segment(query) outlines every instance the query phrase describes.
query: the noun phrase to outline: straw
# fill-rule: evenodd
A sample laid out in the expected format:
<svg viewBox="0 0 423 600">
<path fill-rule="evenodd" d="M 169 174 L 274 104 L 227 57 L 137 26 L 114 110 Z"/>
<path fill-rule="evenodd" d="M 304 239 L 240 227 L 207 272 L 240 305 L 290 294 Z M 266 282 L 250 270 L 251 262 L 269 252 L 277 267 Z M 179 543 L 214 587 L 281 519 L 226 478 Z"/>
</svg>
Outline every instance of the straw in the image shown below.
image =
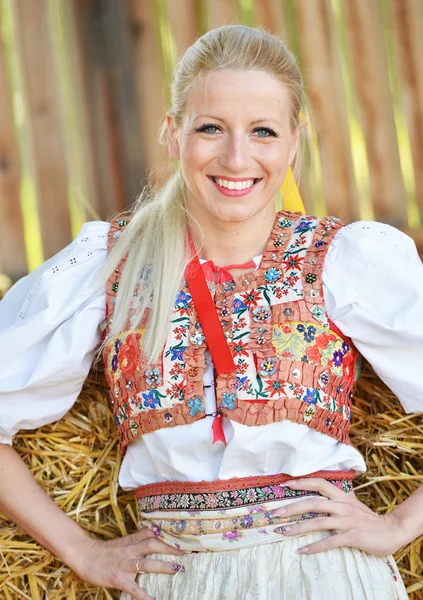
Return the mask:
<svg viewBox="0 0 423 600">
<path fill-rule="evenodd" d="M 136 509 L 132 494 L 118 489 L 117 480 L 120 462 L 116 441 L 115 428 L 107 396 L 107 387 L 102 373 L 91 371 L 77 402 L 70 412 L 58 422 L 35 431 L 22 432 L 15 437 L 14 445 L 41 485 L 68 514 L 91 533 L 107 540 L 136 531 Z M 369 471 L 356 480 L 356 496 L 376 511 L 384 515 L 397 506 L 423 483 L 423 415 L 406 415 L 395 397 L 380 381 L 369 366 L 365 366 L 353 399 L 354 409 L 351 430 L 353 444 L 364 456 Z M 82 581 L 57 559 L 37 544 L 18 527 L 0 515 L 0 598 L 7 600 L 39 599 L 60 600 L 105 600 L 118 599 L 121 592 L 92 587 Z M 398 552 L 395 558 L 412 600 L 423 600 L 423 571 L 422 554 L 423 536 Z"/>
</svg>

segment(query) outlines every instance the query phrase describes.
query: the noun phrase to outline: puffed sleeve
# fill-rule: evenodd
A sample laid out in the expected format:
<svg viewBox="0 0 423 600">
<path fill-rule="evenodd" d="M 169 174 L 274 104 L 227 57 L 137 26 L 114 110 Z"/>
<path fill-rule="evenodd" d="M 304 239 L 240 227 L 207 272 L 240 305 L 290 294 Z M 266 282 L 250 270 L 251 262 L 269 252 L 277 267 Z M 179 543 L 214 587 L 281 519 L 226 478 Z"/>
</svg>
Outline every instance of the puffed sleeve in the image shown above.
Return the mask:
<svg viewBox="0 0 423 600">
<path fill-rule="evenodd" d="M 89 222 L 84 225 L 81 231 L 71 244 L 30 274 L 17 282 L 9 291 L 0 304 L 0 442 L 11 444 L 13 435 L 21 429 L 33 429 L 59 419 L 71 408 L 79 393 L 92 363 L 96 347 L 100 341 L 105 317 L 105 291 L 97 275 L 107 256 L 107 238 L 109 222 Z"/>
<path fill-rule="evenodd" d="M 336 234 L 325 261 L 323 273 L 323 286 L 328 316 L 345 335 L 351 338 L 359 351 L 370 363 L 378 375 L 396 395 L 407 413 L 423 411 L 423 266 L 412 239 L 393 227 L 375 222 L 362 221 L 346 226 Z"/>
</svg>

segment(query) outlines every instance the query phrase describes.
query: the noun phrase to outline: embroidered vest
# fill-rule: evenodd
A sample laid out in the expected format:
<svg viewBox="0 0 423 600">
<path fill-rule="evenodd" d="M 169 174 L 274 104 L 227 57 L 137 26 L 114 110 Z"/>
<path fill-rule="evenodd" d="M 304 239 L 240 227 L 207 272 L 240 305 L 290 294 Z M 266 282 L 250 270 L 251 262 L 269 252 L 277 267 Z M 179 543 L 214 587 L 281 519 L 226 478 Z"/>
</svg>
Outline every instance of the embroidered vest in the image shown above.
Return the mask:
<svg viewBox="0 0 423 600">
<path fill-rule="evenodd" d="M 318 218 L 282 211 L 277 216 L 258 270 L 221 284 L 208 284 L 236 365 L 236 371 L 216 377 L 216 408 L 222 416 L 249 426 L 259 426 L 287 419 L 310 427 L 348 444 L 352 391 L 356 378 L 359 355 L 352 343 L 329 321 L 325 308 L 322 287 L 323 262 L 334 235 L 343 225 L 334 217 Z M 140 348 L 145 322 L 137 329 L 125 331 L 116 338 L 110 338 L 108 332 L 121 272 L 125 262 L 124 258 L 107 283 L 106 343 L 104 353 L 105 367 L 121 451 L 137 436 L 157 429 L 190 423 L 205 417 L 203 378 L 207 345 L 185 280 L 176 296 L 170 331 L 160 360 L 153 364 L 148 363 Z M 112 222 L 109 234 L 109 250 L 120 235 L 128 221 L 121 220 Z"/>
</svg>

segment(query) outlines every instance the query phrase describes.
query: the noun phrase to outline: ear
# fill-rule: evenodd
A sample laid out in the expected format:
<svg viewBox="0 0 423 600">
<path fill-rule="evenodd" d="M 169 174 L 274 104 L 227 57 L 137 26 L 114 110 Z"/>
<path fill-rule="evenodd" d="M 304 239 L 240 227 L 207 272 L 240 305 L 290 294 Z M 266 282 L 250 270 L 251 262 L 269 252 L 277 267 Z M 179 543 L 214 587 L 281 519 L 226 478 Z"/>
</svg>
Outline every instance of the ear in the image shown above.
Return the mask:
<svg viewBox="0 0 423 600">
<path fill-rule="evenodd" d="M 167 126 L 168 126 L 167 133 L 167 143 L 170 157 L 176 160 L 180 160 L 180 148 L 177 135 L 177 129 L 175 125 L 173 116 L 169 112 L 166 114 Z"/>
</svg>

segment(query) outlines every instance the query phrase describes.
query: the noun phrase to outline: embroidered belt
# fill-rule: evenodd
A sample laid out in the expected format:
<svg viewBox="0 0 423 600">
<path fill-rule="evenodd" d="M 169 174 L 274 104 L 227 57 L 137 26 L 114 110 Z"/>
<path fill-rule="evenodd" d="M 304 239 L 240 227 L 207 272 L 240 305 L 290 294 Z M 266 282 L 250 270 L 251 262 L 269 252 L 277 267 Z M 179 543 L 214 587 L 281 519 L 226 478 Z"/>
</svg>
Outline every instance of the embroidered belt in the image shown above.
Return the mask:
<svg viewBox="0 0 423 600">
<path fill-rule="evenodd" d="M 316 517 L 323 513 L 301 513 L 299 505 L 298 515 L 287 517 L 271 517 L 272 511 L 288 503 L 297 501 L 308 496 L 320 496 L 318 492 L 303 490 L 294 490 L 283 484 L 285 481 L 307 477 L 325 478 L 348 494 L 352 489 L 352 481 L 355 475 L 353 469 L 343 471 L 319 471 L 305 476 L 295 477 L 286 474 L 197 482 L 162 482 L 138 487 L 135 491 L 140 522 L 140 526 L 149 527 L 154 533 L 172 546 L 193 551 L 218 551 L 278 541 L 282 541 L 283 537 L 278 532 L 284 523 L 295 522 Z"/>
</svg>

